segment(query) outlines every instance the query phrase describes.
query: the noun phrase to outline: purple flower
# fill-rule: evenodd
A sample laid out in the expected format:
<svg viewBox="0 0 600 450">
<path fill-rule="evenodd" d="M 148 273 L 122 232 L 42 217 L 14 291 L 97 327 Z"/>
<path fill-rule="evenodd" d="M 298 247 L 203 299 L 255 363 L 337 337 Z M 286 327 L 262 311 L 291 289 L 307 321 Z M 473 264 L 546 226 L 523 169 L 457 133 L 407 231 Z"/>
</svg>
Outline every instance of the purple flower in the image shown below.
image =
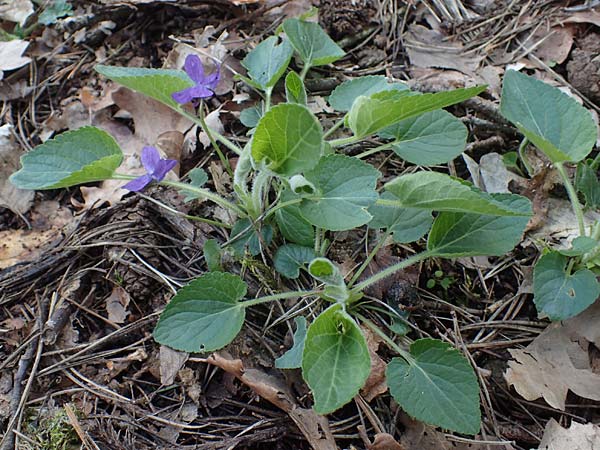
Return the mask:
<svg viewBox="0 0 600 450">
<path fill-rule="evenodd" d="M 220 79 L 220 67 L 217 63 L 215 72 L 205 77 L 203 66 L 199 57 L 195 55 L 191 54 L 186 57 L 184 69 L 190 78 L 194 81 L 195 85 L 178 92 L 172 93 L 172 97 L 178 104 L 185 104 L 194 100 L 208 98 L 214 95 L 214 91 Z"/>
<path fill-rule="evenodd" d="M 177 163 L 177 160 L 162 159 L 159 154 L 158 150 L 155 147 L 147 146 L 142 149 L 141 160 L 144 167 L 147 173 L 127 183 L 123 188 L 132 191 L 137 192 L 142 190 L 153 181 L 160 181 L 164 179 L 167 173 L 175 167 Z"/>
</svg>

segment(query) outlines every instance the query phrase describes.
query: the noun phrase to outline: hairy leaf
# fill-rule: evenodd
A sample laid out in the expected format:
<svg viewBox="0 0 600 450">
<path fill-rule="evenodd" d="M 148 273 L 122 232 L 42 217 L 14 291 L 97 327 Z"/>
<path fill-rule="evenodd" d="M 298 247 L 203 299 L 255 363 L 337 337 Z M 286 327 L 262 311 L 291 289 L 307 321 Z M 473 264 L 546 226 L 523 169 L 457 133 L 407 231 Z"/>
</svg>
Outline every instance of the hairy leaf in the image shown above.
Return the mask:
<svg viewBox="0 0 600 450">
<path fill-rule="evenodd" d="M 154 331 L 154 338 L 159 343 L 181 351 L 192 352 L 209 352 L 220 349 L 232 341 L 241 329 L 245 316 L 245 310 L 239 302 L 246 294 L 247 286 L 238 276 L 226 273 L 212 272 L 198 278 L 182 288 L 178 292 L 171 300 L 162 314 Z"/>
<path fill-rule="evenodd" d="M 311 66 L 319 66 L 331 63 L 343 57 L 345 53 L 324 31 L 317 23 L 303 21 L 298 19 L 286 19 L 283 23 L 283 29 L 295 50 L 296 50 L 305 64 Z"/>
<path fill-rule="evenodd" d="M 249 76 L 257 88 L 264 90 L 273 87 L 284 73 L 289 63 L 293 53 L 293 48 L 286 39 L 278 44 L 279 38 L 275 36 L 271 36 L 261 42 L 251 51 L 246 56 L 242 61 L 242 65 L 247 69 Z"/>
<path fill-rule="evenodd" d="M 479 402 L 479 387 L 475 373 L 466 358 L 449 344 L 433 339 L 419 339 L 410 346 L 411 360 L 407 361 L 401 358 L 393 358 L 387 367 L 386 376 L 391 394 L 407 413 L 418 420 L 453 431 L 473 435 L 479 432 L 481 418 Z"/>
<path fill-rule="evenodd" d="M 293 346 L 284 354 L 275 360 L 275 367 L 279 369 L 293 369 L 300 368 L 302 364 L 302 357 L 304 349 L 307 331 L 307 326 L 306 317 L 300 316 L 294 319 L 296 326 L 296 330 L 293 336 Z"/>
<path fill-rule="evenodd" d="M 306 107 L 296 104 L 279 104 L 266 113 L 261 119 L 255 131 L 251 145 L 252 156 L 256 162 L 263 163 L 272 171 L 285 176 L 290 176 L 313 168 L 317 163 L 321 154 L 323 145 L 323 134 L 321 126 L 317 119 Z"/>
<path fill-rule="evenodd" d="M 285 81 L 285 85 L 286 97 L 288 103 L 296 103 L 304 105 L 308 104 L 307 103 L 307 96 L 303 81 L 297 73 L 292 71 L 287 74 Z"/>
<path fill-rule="evenodd" d="M 302 370 L 303 376 L 313 393 L 315 402 L 314 409 L 318 414 L 326 414 L 334 411 L 349 402 L 359 391 L 364 384 L 370 372 L 371 367 L 370 358 L 365 338 L 353 318 L 343 310 L 341 305 L 337 304 L 331 306 L 317 317 L 308 330 L 302 360 Z"/>
<path fill-rule="evenodd" d="M 275 269 L 281 274 L 287 278 L 292 279 L 298 278 L 300 274 L 300 268 L 307 264 L 316 257 L 313 247 L 306 247 L 294 244 L 287 244 L 278 248 L 273 260 Z"/>
<path fill-rule="evenodd" d="M 334 89 L 328 99 L 329 105 L 338 111 L 346 112 L 350 110 L 355 100 L 360 96 L 369 96 L 379 92 L 391 90 L 408 90 L 408 86 L 404 83 L 389 83 L 387 77 L 380 75 L 371 75 L 354 78 L 343 82 Z"/>
<path fill-rule="evenodd" d="M 110 178 L 122 162 L 123 156 L 120 148 L 111 135 L 95 127 L 84 127 L 73 131 L 67 132 L 47 141 L 21 157 L 22 169 L 10 176 L 10 181 L 20 189 L 51 189 L 76 185 Z"/>
<path fill-rule="evenodd" d="M 414 242 L 424 236 L 429 230 L 433 222 L 433 218 L 430 211 L 413 208 L 404 208 L 374 204 L 367 210 L 374 217 L 368 224 L 369 228 L 378 229 L 386 229 L 393 233 L 393 238 L 395 242 L 402 243 Z M 390 192 L 384 192 L 381 196 L 382 199 L 389 200 L 397 200 L 396 196 Z"/>
<path fill-rule="evenodd" d="M 589 111 L 579 104 L 571 97 L 554 87 L 514 70 L 508 70 L 504 77 L 501 101 L 501 114 L 516 125 L 525 136 L 549 157 L 552 162 L 570 161 L 577 162 L 585 158 L 591 151 L 598 137 L 598 129 Z"/>
</svg>

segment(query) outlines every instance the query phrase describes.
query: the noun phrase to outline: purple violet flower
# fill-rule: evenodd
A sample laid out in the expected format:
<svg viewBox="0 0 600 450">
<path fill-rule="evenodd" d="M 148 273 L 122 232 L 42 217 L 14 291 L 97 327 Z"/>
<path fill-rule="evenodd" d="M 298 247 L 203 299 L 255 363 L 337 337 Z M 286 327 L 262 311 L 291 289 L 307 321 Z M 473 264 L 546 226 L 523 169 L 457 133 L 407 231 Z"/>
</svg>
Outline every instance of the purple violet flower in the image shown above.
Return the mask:
<svg viewBox="0 0 600 450">
<path fill-rule="evenodd" d="M 147 146 L 142 149 L 141 160 L 143 165 L 147 173 L 129 182 L 121 188 L 136 192 L 138 192 L 142 190 L 153 181 L 162 181 L 168 172 L 174 168 L 177 164 L 177 160 L 162 159 L 157 149 L 151 146 Z"/>
<path fill-rule="evenodd" d="M 184 66 L 185 71 L 195 84 L 195 85 L 178 92 L 172 93 L 172 97 L 178 104 L 185 104 L 198 99 L 208 98 L 214 95 L 214 91 L 220 79 L 220 65 L 216 64 L 216 71 L 205 77 L 203 65 L 200 59 L 197 55 L 190 54 L 186 58 Z"/>
</svg>

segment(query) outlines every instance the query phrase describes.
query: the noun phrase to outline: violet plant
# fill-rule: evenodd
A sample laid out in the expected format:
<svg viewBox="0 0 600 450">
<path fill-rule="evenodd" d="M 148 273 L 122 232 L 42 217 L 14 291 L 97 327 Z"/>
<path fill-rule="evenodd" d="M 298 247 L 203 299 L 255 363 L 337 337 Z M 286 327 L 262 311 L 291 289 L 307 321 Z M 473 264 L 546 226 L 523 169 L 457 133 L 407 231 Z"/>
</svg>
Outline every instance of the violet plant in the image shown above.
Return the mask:
<svg viewBox="0 0 600 450">
<path fill-rule="evenodd" d="M 524 150 L 530 141 L 546 156 L 560 176 L 568 195 L 576 220 L 574 226 L 580 235 L 573 239 L 569 249 L 546 246 L 534 269 L 534 301 L 539 313 L 553 320 L 564 320 L 579 314 L 597 300 L 600 295 L 600 284 L 597 279 L 600 269 L 600 220 L 586 226 L 583 207 L 580 202 L 577 190 L 581 191 L 589 207 L 598 209 L 596 193 L 600 192 L 596 171 L 600 156 L 586 161 L 598 139 L 598 128 L 590 112 L 561 90 L 512 69 L 505 74 L 501 103 L 501 113 L 518 128 L 524 136 L 519 152 L 526 170 L 533 175 Z M 568 174 L 565 164 L 577 164 L 575 187 Z"/>
<path fill-rule="evenodd" d="M 109 179 L 127 180 L 134 191 L 151 181 L 183 191 L 188 197 L 206 199 L 230 211 L 236 222 L 222 225 L 230 228 L 230 240 L 221 245 L 210 239 L 204 251 L 209 271 L 180 289 L 163 311 L 153 335 L 157 342 L 185 352 L 203 353 L 215 351 L 229 344 L 242 328 L 247 307 L 285 299 L 319 298 L 330 305 L 306 328 L 306 319 L 298 318 L 294 346 L 275 363 L 279 368 L 299 368 L 313 393 L 315 411 L 324 414 L 337 410 L 357 395 L 372 369 L 362 325 L 380 337 L 397 356 L 390 361 L 386 374 L 391 394 L 408 414 L 422 421 L 461 433 L 476 434 L 480 429 L 479 388 L 476 373 L 462 353 L 447 342 L 429 338 L 412 341 L 398 324 L 410 324 L 406 317 L 381 299 L 365 299 L 364 290 L 394 273 L 426 259 L 484 255 L 505 255 L 519 242 L 532 211 L 528 199 L 514 194 L 487 194 L 467 182 L 429 168 L 452 160 L 463 152 L 468 132 L 462 122 L 442 108 L 461 102 L 486 90 L 483 86 L 426 94 L 410 91 L 404 83 L 390 82 L 383 76 L 356 77 L 341 83 L 328 98 L 329 105 L 344 117 L 327 130 L 308 108 L 304 79 L 312 67 L 330 64 L 344 56 L 344 52 L 316 23 L 288 18 L 281 27 L 282 34 L 262 40 L 242 61 L 248 74 L 238 77 L 261 97 L 259 104 L 241 113 L 251 139 L 243 147 L 206 126 L 202 99 L 212 95 L 219 79 L 218 70 L 208 77 L 195 57 L 186 59 L 185 71 L 99 66 L 95 70 L 113 81 L 157 100 L 198 124 L 207 134 L 226 169 L 230 165 L 221 147 L 238 157 L 232 193 L 225 198 L 203 186 L 209 177 L 196 170 L 190 173 L 190 183 L 162 179 L 170 164 L 153 153 L 146 156 L 147 174 L 139 177 L 117 172 L 123 157 L 118 145 L 108 133 L 90 126 L 58 135 L 22 157 L 22 168 L 10 178 L 16 186 L 26 189 L 50 189 Z M 220 271 L 219 253 L 231 249 L 240 259 L 256 256 L 270 245 L 278 245 L 272 264 L 286 278 L 295 279 L 305 270 L 314 280 L 303 290 L 246 299 L 247 285 L 240 276 Z M 332 233 L 362 227 L 379 240 L 359 266 L 347 279 L 327 256 Z M 371 261 L 387 242 L 412 243 L 427 235 L 426 249 L 369 277 L 361 277 Z M 388 150 L 421 169 L 380 184 L 381 173 L 364 159 L 373 153 Z M 272 105 L 272 94 L 285 74 L 282 86 L 287 101 Z M 198 115 L 191 114 L 181 103 L 198 100 Z M 288 68 L 295 55 L 303 67 L 299 73 Z M 378 136 L 382 144 L 368 149 L 365 140 Z M 381 317 L 381 326 L 367 318 L 367 310 Z M 339 138 L 331 138 L 336 131 L 345 130 Z"/>
</svg>

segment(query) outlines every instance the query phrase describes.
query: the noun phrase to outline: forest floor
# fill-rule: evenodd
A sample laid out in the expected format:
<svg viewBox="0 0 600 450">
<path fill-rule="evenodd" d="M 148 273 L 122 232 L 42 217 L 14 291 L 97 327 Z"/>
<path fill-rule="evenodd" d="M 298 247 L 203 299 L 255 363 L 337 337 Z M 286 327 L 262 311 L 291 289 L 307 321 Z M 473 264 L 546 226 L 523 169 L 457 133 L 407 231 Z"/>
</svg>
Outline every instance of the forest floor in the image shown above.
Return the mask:
<svg viewBox="0 0 600 450">
<path fill-rule="evenodd" d="M 537 175 L 527 180 L 499 171 L 496 157 L 519 148 L 519 134 L 498 112 L 502 77 L 507 67 L 517 67 L 572 94 L 596 115 L 600 112 L 600 7 L 597 2 L 526 0 L 375 0 L 236 0 L 88 0 L 56 1 L 52 4 L 73 6 L 42 21 L 38 4 L 31 15 L 30 0 L 0 0 L 0 40 L 20 42 L 20 49 L 0 52 L 0 209 L 0 423 L 1 449 L 305 449 L 528 450 L 539 446 L 546 429 L 567 435 L 572 423 L 597 424 L 600 402 L 573 394 L 600 380 L 600 352 L 588 337 L 589 371 L 557 370 L 554 384 L 543 387 L 565 404 L 563 410 L 552 407 L 543 398 L 527 401 L 516 392 L 508 365 L 550 325 L 538 316 L 532 300 L 532 268 L 545 240 L 565 241 L 576 227 L 565 193 L 554 174 L 530 148 Z M 205 203 L 187 203 L 174 191 L 160 187 L 132 195 L 110 183 L 33 193 L 13 189 L 6 178 L 18 168 L 19 155 L 60 132 L 92 124 L 110 131 L 124 148 L 139 149 L 150 141 L 179 162 L 179 175 L 201 166 L 210 174 L 210 187 L 220 193 L 230 190 L 232 181 L 195 127 L 96 74 L 95 64 L 175 68 L 186 45 L 219 59 L 225 68 L 242 71 L 240 63 L 247 51 L 276 29 L 286 17 L 296 16 L 317 5 L 320 23 L 348 54 L 342 60 L 314 71 L 307 80 L 311 111 L 333 122 L 338 118 L 325 100 L 333 88 L 351 76 L 382 75 L 407 82 L 412 89 L 429 92 L 482 84 L 490 86 L 484 95 L 450 109 L 470 128 L 465 155 L 447 165 L 448 172 L 479 184 L 499 183 L 532 199 L 535 215 L 521 244 L 505 257 L 428 261 L 386 281 L 370 293 L 409 312 L 415 337 L 429 336 L 448 341 L 461 350 L 476 368 L 482 391 L 482 432 L 472 439 L 422 425 L 406 416 L 384 389 L 373 388 L 342 409 L 318 421 L 312 416 L 292 416 L 263 398 L 261 388 L 277 379 L 294 392 L 297 405 L 310 409 L 311 397 L 299 371 L 277 371 L 272 362 L 290 346 L 294 320 L 284 308 L 302 309 L 311 317 L 323 308 L 316 304 L 253 308 L 241 334 L 220 356 L 254 373 L 254 383 L 205 361 L 206 356 L 177 352 L 154 342 L 151 335 L 159 314 L 173 294 L 171 281 L 181 284 L 207 271 L 201 252 L 207 239 L 227 240 L 226 231 L 170 213 L 163 205 L 187 214 L 219 216 L 220 212 Z M 238 143 L 247 139 L 238 114 L 257 100 L 226 71 L 217 96 L 210 100 L 213 124 Z M 329 256 L 343 268 L 355 267 L 370 244 L 363 231 L 335 233 Z M 269 255 L 244 263 L 243 275 L 253 294 L 265 286 L 276 292 L 290 288 L 290 282 L 274 275 Z M 388 265 L 424 243 L 388 246 L 373 262 L 370 270 Z M 390 153 L 371 158 L 386 177 L 409 168 Z M 580 323 L 580 342 L 596 326 L 591 319 Z M 565 368 L 558 349 L 548 363 Z M 600 430 L 593 426 L 597 446 L 575 448 L 600 448 Z M 374 438 L 385 433 L 393 436 L 393 442 Z M 382 347 L 380 357 L 390 357 Z"/>
</svg>

